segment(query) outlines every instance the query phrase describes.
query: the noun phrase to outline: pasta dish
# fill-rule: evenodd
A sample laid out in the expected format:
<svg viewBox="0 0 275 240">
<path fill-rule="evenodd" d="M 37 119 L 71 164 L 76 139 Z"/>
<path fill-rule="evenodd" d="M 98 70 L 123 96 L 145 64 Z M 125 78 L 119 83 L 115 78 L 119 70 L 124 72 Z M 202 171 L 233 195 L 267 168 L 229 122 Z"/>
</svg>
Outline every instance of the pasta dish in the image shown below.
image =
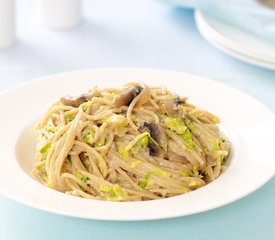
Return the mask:
<svg viewBox="0 0 275 240">
<path fill-rule="evenodd" d="M 225 168 L 230 148 L 228 140 L 223 137 L 219 129 L 219 118 L 209 112 L 200 109 L 188 102 L 186 97 L 182 97 L 170 92 L 165 87 L 151 87 L 142 83 L 132 82 L 119 89 L 94 87 L 85 94 L 75 97 L 66 96 L 54 103 L 36 126 L 38 135 L 37 140 L 36 163 L 33 170 L 33 175 L 46 186 L 61 192 L 75 196 L 92 199 L 115 201 L 135 201 L 159 199 L 187 193 L 201 187 L 217 178 Z"/>
</svg>

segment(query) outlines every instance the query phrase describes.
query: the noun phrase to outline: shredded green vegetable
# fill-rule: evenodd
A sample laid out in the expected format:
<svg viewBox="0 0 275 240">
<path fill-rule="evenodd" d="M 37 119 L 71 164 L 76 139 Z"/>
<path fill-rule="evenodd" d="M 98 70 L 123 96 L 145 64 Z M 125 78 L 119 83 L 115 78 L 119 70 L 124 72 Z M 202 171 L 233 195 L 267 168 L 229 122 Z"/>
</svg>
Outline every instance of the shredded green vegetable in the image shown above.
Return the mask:
<svg viewBox="0 0 275 240">
<path fill-rule="evenodd" d="M 196 145 L 195 144 L 193 141 L 192 135 L 190 131 L 187 129 L 186 129 L 183 134 L 179 135 L 184 141 L 186 144 L 186 148 L 189 150 L 194 150 Z"/>
<path fill-rule="evenodd" d="M 177 133 L 178 134 L 183 134 L 187 128 L 184 123 L 184 122 L 181 118 L 167 117 L 165 120 L 165 122 L 168 128 Z"/>
<path fill-rule="evenodd" d="M 87 183 L 87 182 L 89 179 L 87 176 L 83 175 L 79 172 L 78 171 L 75 175 L 76 177 L 82 181 L 82 182 Z"/>
<path fill-rule="evenodd" d="M 167 178 L 169 178 L 171 174 L 158 168 L 155 168 L 151 170 L 151 173 L 154 173 L 160 177 Z"/>
<path fill-rule="evenodd" d="M 93 128 L 89 128 L 88 131 L 89 132 L 82 136 L 84 137 L 82 137 L 83 141 L 85 141 L 86 143 L 90 143 L 94 136 L 95 132 Z"/>
<path fill-rule="evenodd" d="M 186 122 L 187 125 L 190 130 L 195 136 L 197 135 L 204 139 L 206 149 L 210 150 L 210 151 L 214 150 L 216 151 L 221 150 L 220 141 L 222 141 L 223 140 L 219 138 L 214 136 L 213 134 L 209 134 L 209 132 L 197 123 L 192 121 L 192 119 L 187 119 Z"/>
<path fill-rule="evenodd" d="M 89 143 L 91 141 L 92 137 L 93 136 L 89 133 L 87 134 L 86 134 L 82 137 L 83 141 L 86 141 L 84 142 Z"/>
<path fill-rule="evenodd" d="M 139 149 L 143 149 L 143 150 L 147 149 L 149 141 L 149 140 L 158 147 L 160 148 L 159 144 L 152 138 L 149 132 L 144 132 L 135 137 L 135 139 L 130 142 L 125 148 L 123 152 L 124 157 L 127 161 L 129 158 L 129 151 L 135 146 Z"/>
<path fill-rule="evenodd" d="M 53 188 L 52 184 L 49 182 L 48 177 L 45 182 L 45 185 L 50 188 Z"/>
<path fill-rule="evenodd" d="M 88 177 L 83 175 L 81 178 L 81 181 L 85 183 L 88 183 L 86 182 L 90 179 Z"/>
<path fill-rule="evenodd" d="M 68 113 L 66 113 L 65 112 L 64 117 L 67 122 L 70 122 L 74 120 L 74 116 Z"/>
<path fill-rule="evenodd" d="M 147 135 L 145 136 L 139 140 L 136 144 L 136 145 L 138 148 L 147 149 L 149 141 L 149 136 Z"/>
<path fill-rule="evenodd" d="M 131 163 L 131 168 L 135 168 L 143 161 L 140 160 L 138 160 Z"/>
<path fill-rule="evenodd" d="M 145 176 L 143 181 L 139 183 L 139 186 L 144 189 L 145 188 L 147 188 L 145 187 L 149 184 L 151 176 L 152 173 L 150 172 L 148 172 Z"/>
<path fill-rule="evenodd" d="M 145 133 L 140 134 L 133 139 L 125 148 L 123 151 L 124 158 L 127 160 L 129 159 L 129 152 L 135 145 L 141 141 L 141 145 L 140 143 L 139 147 L 147 147 L 148 143 L 148 137 L 149 133 L 147 132 L 143 132 Z"/>
<path fill-rule="evenodd" d="M 109 185 L 102 185 L 104 186 L 100 186 L 100 191 L 105 192 L 109 192 L 113 190 L 113 187 Z"/>
<path fill-rule="evenodd" d="M 45 129 L 47 132 L 56 133 L 60 128 L 60 126 L 56 126 L 56 127 L 49 124 L 45 127 Z"/>
<path fill-rule="evenodd" d="M 50 149 L 51 145 L 51 143 L 48 143 L 45 145 L 41 148 L 40 148 L 39 152 L 40 150 L 40 153 L 45 153 Z"/>
<path fill-rule="evenodd" d="M 190 171 L 186 171 L 180 170 L 178 172 L 179 175 L 185 177 L 189 177 L 191 175 Z"/>
<path fill-rule="evenodd" d="M 188 185 L 190 186 L 188 187 L 196 187 L 201 185 L 201 183 L 199 181 L 195 180 L 191 180 Z"/>
<path fill-rule="evenodd" d="M 113 114 L 106 120 L 107 124 L 117 127 L 123 127 L 127 125 L 128 123 L 127 119 L 122 115 L 114 114 Z"/>
<path fill-rule="evenodd" d="M 121 187 L 117 184 L 115 184 L 113 188 L 113 190 L 116 195 L 123 196 L 125 194 Z"/>
<path fill-rule="evenodd" d="M 194 150 L 196 147 L 195 143 L 194 143 L 192 135 L 190 131 L 186 128 L 182 134 L 178 134 L 178 136 L 180 136 L 184 141 L 186 145 L 187 150 Z M 168 138 L 171 138 L 172 137 L 173 131 L 169 130 L 167 130 L 166 133 Z"/>
<path fill-rule="evenodd" d="M 86 112 L 89 107 L 90 107 L 92 103 L 93 102 L 89 101 L 84 103 L 81 105 L 83 111 Z"/>
<path fill-rule="evenodd" d="M 190 118 L 186 118 L 185 122 L 187 126 L 191 131 L 193 134 L 198 131 L 197 127 L 193 124 L 193 120 Z"/>
<path fill-rule="evenodd" d="M 215 139 L 211 139 L 209 138 L 208 140 L 213 148 L 213 149 L 217 151 L 220 150 L 221 150 L 220 144 L 219 141 Z"/>
<path fill-rule="evenodd" d="M 128 197 L 128 194 L 124 191 L 123 190 L 118 184 L 113 185 L 115 186 L 108 185 L 104 185 L 100 186 L 99 190 L 107 194 L 107 200 L 110 201 L 122 200 Z"/>
</svg>

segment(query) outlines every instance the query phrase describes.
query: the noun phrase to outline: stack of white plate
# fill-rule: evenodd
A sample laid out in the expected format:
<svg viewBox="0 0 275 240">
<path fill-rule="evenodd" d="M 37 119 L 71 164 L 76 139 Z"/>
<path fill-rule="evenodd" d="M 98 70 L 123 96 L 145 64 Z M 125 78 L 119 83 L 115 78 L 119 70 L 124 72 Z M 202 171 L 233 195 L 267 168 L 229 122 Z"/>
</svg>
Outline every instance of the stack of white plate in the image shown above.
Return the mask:
<svg viewBox="0 0 275 240">
<path fill-rule="evenodd" d="M 275 70 L 275 42 L 270 40 L 264 39 L 251 33 L 244 31 L 225 22 L 219 20 L 198 10 L 195 13 L 195 17 L 198 28 L 203 37 L 216 47 L 232 56 L 244 61 L 260 66 L 271 69 Z"/>
</svg>

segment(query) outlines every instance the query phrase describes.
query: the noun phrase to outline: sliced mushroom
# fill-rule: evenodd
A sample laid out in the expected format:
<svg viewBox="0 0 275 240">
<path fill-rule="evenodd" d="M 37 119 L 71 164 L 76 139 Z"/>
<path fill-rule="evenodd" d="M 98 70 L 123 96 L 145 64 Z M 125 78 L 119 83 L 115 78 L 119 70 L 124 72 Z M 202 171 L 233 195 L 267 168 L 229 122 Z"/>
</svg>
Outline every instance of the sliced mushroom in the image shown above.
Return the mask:
<svg viewBox="0 0 275 240">
<path fill-rule="evenodd" d="M 125 88 L 115 100 L 114 102 L 114 106 L 117 107 L 125 106 L 129 106 L 135 97 L 136 97 L 140 94 L 143 89 L 142 87 L 138 86 L 133 86 Z"/>
<path fill-rule="evenodd" d="M 181 104 L 185 103 L 186 99 L 185 98 L 175 97 L 177 98 L 164 100 L 163 101 L 160 105 L 167 115 L 174 116 L 180 116 L 181 114 L 179 107 Z"/>
<path fill-rule="evenodd" d="M 85 158 L 85 153 L 83 152 L 82 151 L 79 155 L 79 157 L 82 163 L 84 163 L 86 156 Z"/>
<path fill-rule="evenodd" d="M 187 98 L 183 98 L 178 96 L 174 99 L 173 99 L 176 106 L 183 104 L 186 102 Z"/>
<path fill-rule="evenodd" d="M 167 138 L 164 129 L 160 126 L 154 123 L 147 123 L 145 122 L 139 129 L 140 132 L 149 132 L 151 136 L 160 146 L 161 147 L 157 146 L 156 145 L 152 140 L 149 140 L 148 149 L 149 147 L 149 154 L 153 156 L 159 156 L 163 157 L 166 155 L 167 147 Z"/>
<path fill-rule="evenodd" d="M 161 149 L 155 145 L 149 140 L 148 148 L 149 152 L 149 155 L 152 156 L 157 156 L 162 158 L 166 158 L 166 154 L 167 156 L 166 152 Z"/>
<path fill-rule="evenodd" d="M 95 95 L 91 94 L 82 94 L 82 95 L 74 97 L 70 96 L 66 96 L 61 98 L 60 101 L 63 105 L 67 106 L 78 107 L 83 103 L 88 101 Z"/>
</svg>

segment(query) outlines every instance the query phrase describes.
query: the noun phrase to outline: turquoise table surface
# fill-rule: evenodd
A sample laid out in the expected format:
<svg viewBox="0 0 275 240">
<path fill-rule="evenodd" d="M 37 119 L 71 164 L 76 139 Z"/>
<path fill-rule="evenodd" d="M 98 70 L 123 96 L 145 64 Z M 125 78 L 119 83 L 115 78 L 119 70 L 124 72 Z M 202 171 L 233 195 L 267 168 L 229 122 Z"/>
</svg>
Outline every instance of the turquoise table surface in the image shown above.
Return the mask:
<svg viewBox="0 0 275 240">
<path fill-rule="evenodd" d="M 0 51 L 0 91 L 10 88 L 34 78 L 63 71 L 87 68 L 110 67 L 146 67 L 167 69 L 192 73 L 206 76 L 223 83 L 237 88 L 253 96 L 266 105 L 275 113 L 275 72 L 247 64 L 226 55 L 213 47 L 201 37 L 197 30 L 192 11 L 186 10 L 173 9 L 154 0 L 119 0 L 115 1 L 103 0 L 83 0 L 84 9 L 83 20 L 79 27 L 68 31 L 59 31 L 44 28 L 34 24 L 32 13 L 33 0 L 18 1 L 18 41 L 12 48 Z M 107 239 L 129 239 L 133 240 L 142 239 L 181 239 L 202 240 L 213 239 L 232 240 L 244 239 L 255 240 L 253 239 L 275 240 L 275 177 L 261 188 L 243 199 L 217 209 L 195 215 L 166 220 L 135 222 L 113 222 L 77 219 L 48 213 L 28 207 L 0 195 L 0 239 L 16 240 L 59 239 Z"/>
</svg>

